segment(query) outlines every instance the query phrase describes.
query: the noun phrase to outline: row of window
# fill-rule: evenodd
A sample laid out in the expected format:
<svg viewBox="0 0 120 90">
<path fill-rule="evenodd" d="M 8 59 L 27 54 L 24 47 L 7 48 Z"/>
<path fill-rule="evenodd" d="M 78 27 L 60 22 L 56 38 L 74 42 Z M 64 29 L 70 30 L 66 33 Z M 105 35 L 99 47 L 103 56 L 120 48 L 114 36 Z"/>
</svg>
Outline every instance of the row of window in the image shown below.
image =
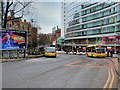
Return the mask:
<svg viewBox="0 0 120 90">
<path fill-rule="evenodd" d="M 66 11 L 65 15 L 66 13 L 66 17 L 67 17 L 71 14 L 78 11 L 79 10 L 81 10 L 81 5 L 77 7 L 76 7 L 68 12 Z"/>
<path fill-rule="evenodd" d="M 96 19 L 105 17 L 106 16 L 111 15 L 117 13 L 117 7 L 115 7 L 111 9 L 104 12 L 101 12 L 87 17 L 83 18 L 82 17 L 82 22 L 84 22 Z"/>
<path fill-rule="evenodd" d="M 82 6 L 82 9 L 86 8 L 93 5 L 99 3 L 97 2 L 86 2 L 88 3 L 84 3 Z"/>
<path fill-rule="evenodd" d="M 87 31 L 78 32 L 76 33 L 66 34 L 66 38 L 71 37 L 85 36 L 88 35 L 96 35 L 101 34 L 112 33 L 116 31 L 116 32 L 120 31 L 120 25 L 118 26 L 106 27 L 102 29 L 99 29 Z"/>
<path fill-rule="evenodd" d="M 68 28 L 67 27 L 67 32 L 71 32 L 72 31 L 84 29 L 89 28 L 101 26 L 115 23 L 115 19 L 117 23 L 117 17 L 111 17 L 113 18 L 108 18 L 103 20 L 90 23 L 76 26 Z M 69 26 L 72 25 L 77 24 L 75 23 L 79 23 L 79 20 L 76 21 L 75 19 L 75 21 L 70 23 Z"/>
<path fill-rule="evenodd" d="M 101 11 L 101 14 L 102 16 L 106 16 L 112 14 L 113 14 L 118 11 L 118 7 L 117 6 L 113 8 L 105 11 L 102 13 Z M 84 11 L 78 13 L 80 17 L 82 14 L 82 16 L 87 14 L 92 13 L 93 10 L 95 13 L 94 8 L 89 8 L 91 9 L 88 9 Z M 67 23 L 68 21 L 74 19 L 74 16 L 73 15 L 69 16 L 69 17 L 67 16 L 71 14 L 67 13 L 66 12 L 66 17 L 68 17 L 67 19 L 66 20 Z M 79 7 L 77 10 L 71 11 L 69 12 L 74 13 L 78 10 L 81 10 L 80 9 Z M 114 5 L 112 4 L 114 3 L 115 4 L 117 2 L 113 2 L 111 5 L 109 5 L 109 3 L 108 3 L 106 4 L 105 5 L 107 5 L 108 4 L 109 6 Z M 105 7 L 101 9 L 107 8 Z M 103 4 L 100 5 L 104 5 L 105 4 Z M 89 15 L 88 17 L 90 17 Z M 98 14 L 99 14 L 99 13 L 98 12 Z M 92 16 L 92 15 L 91 14 L 91 16 Z M 97 18 L 97 15 L 96 16 Z M 85 18 L 86 18 L 86 17 L 85 16 Z"/>
<path fill-rule="evenodd" d="M 67 29 L 67 32 L 75 31 L 76 30 L 80 30 L 81 29 L 81 25 L 73 27 Z"/>
<path fill-rule="evenodd" d="M 112 17 L 114 18 L 109 18 L 99 21 L 94 22 L 92 23 L 84 24 L 83 27 L 84 29 L 89 28 L 96 27 L 104 25 L 106 25 L 110 24 L 115 23 L 115 21 L 116 17 Z M 117 21 L 116 20 L 116 22 L 117 22 Z"/>
<path fill-rule="evenodd" d="M 95 7 L 88 9 L 84 11 L 82 11 L 82 15 L 90 14 L 91 13 L 95 12 L 99 10 L 101 10 L 112 5 L 116 4 L 116 2 L 106 3 L 108 2 L 101 4 Z"/>
<path fill-rule="evenodd" d="M 75 20 L 69 23 L 69 26 L 77 24 L 79 24 L 79 19 L 77 20 Z"/>
<path fill-rule="evenodd" d="M 110 14 L 106 14 L 108 15 L 104 14 L 107 12 L 103 12 L 92 15 L 81 19 L 80 21 L 82 22 L 79 23 L 83 22 L 85 22 L 97 19 L 106 17 L 107 16 L 117 13 L 117 11 L 115 11 Z M 73 18 L 75 18 L 79 17 L 79 16 L 78 12 Z M 73 23 L 75 24 L 70 24 L 73 25 L 78 24 L 78 23 L 74 23 L 75 19 L 74 21 L 73 21 L 69 23 Z M 81 21 L 81 20 L 82 20 L 83 21 Z M 69 25 L 69 26 L 70 26 L 71 25 Z"/>
<path fill-rule="evenodd" d="M 69 12 L 70 9 L 71 11 L 73 7 L 77 5 L 79 5 L 79 3 L 77 2 L 71 2 L 73 3 L 67 2 L 65 6 L 66 8 L 65 7 L 66 12 Z"/>
</svg>

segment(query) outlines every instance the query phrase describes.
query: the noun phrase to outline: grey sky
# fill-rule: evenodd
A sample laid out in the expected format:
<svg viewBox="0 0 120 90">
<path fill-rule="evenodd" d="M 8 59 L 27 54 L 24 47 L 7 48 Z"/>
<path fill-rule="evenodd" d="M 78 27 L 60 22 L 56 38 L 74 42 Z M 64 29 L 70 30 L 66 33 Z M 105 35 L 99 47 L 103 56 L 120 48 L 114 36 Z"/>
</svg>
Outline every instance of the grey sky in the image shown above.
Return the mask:
<svg viewBox="0 0 120 90">
<path fill-rule="evenodd" d="M 45 33 L 51 33 L 52 32 L 52 28 L 57 26 L 58 25 L 61 29 L 61 2 L 36 2 L 31 5 L 32 9 L 31 8 L 32 12 L 32 15 L 28 16 L 25 16 L 25 19 L 26 17 L 29 22 L 32 17 L 37 24 L 39 26 L 43 29 L 38 32 Z"/>
</svg>

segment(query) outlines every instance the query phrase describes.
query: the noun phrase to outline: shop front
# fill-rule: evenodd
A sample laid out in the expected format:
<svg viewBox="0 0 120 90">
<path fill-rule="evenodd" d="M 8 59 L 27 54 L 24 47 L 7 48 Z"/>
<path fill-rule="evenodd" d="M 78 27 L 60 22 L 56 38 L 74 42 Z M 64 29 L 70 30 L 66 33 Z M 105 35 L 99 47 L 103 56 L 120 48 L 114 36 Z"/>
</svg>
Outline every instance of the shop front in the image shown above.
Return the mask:
<svg viewBox="0 0 120 90">
<path fill-rule="evenodd" d="M 120 44 L 120 35 L 118 36 L 114 36 L 104 37 L 104 43 L 107 44 Z"/>
<path fill-rule="evenodd" d="M 120 52 L 120 35 L 116 36 L 114 36 L 104 37 L 104 44 L 109 44 L 109 46 L 107 46 L 107 49 L 108 51 L 111 50 L 114 52 L 115 52 L 115 49 L 119 54 Z"/>
</svg>

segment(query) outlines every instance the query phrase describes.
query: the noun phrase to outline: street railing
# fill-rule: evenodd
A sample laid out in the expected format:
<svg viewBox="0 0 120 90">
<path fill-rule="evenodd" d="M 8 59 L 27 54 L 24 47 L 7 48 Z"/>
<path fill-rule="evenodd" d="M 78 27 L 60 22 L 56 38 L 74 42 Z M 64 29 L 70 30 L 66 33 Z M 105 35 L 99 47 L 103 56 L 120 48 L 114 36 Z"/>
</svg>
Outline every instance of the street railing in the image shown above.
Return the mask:
<svg viewBox="0 0 120 90">
<path fill-rule="evenodd" d="M 28 52 L 27 54 L 26 51 L 22 50 L 1 50 L 0 53 L 0 59 L 11 59 L 24 58 L 28 56 Z"/>
<path fill-rule="evenodd" d="M 28 49 L 29 50 L 0 50 L 0 59 L 14 59 L 25 58 L 29 58 L 30 55 L 44 55 L 44 51 L 42 50 L 37 50 L 37 51 L 33 49 L 32 50 Z"/>
</svg>

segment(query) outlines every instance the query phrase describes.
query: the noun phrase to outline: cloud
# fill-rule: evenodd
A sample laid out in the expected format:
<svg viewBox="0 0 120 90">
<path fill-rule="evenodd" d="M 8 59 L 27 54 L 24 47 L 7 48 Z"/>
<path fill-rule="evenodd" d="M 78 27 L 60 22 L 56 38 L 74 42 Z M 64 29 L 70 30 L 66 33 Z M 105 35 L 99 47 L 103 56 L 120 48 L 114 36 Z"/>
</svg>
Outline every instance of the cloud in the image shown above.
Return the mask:
<svg viewBox="0 0 120 90">
<path fill-rule="evenodd" d="M 30 16 L 28 16 L 29 19 L 34 18 L 32 19 L 38 23 L 36 24 L 42 28 L 43 29 L 37 32 L 41 33 L 39 32 L 46 33 L 52 33 L 52 28 L 57 26 L 57 24 L 60 28 L 61 26 L 61 3 L 55 2 L 37 2 L 35 3 L 34 3 L 30 6 L 32 7 L 31 12 L 33 12 L 33 14 L 30 18 Z"/>
<path fill-rule="evenodd" d="M 61 9 L 60 8 L 62 7 L 58 6 L 60 7 L 56 7 L 56 5 L 53 5 L 57 3 L 45 3 L 39 2 L 41 3 L 35 3 L 34 6 L 35 10 L 34 8 L 34 13 L 38 22 L 42 24 L 48 25 L 53 24 L 60 24 L 61 22 Z"/>
<path fill-rule="evenodd" d="M 44 25 L 41 25 L 41 29 L 42 28 L 39 32 L 40 33 L 52 33 L 52 29 L 53 25 L 46 25 L 48 26 Z"/>
</svg>

